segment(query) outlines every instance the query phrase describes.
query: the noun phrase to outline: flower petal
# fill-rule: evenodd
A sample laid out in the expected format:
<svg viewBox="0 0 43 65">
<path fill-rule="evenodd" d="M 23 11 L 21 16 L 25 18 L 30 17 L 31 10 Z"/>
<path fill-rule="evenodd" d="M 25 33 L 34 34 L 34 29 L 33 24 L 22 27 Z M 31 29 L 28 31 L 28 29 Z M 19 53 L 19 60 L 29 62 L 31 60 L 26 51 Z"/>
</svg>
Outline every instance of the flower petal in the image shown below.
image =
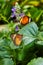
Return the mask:
<svg viewBox="0 0 43 65">
<path fill-rule="evenodd" d="M 16 10 L 16 8 L 14 6 L 11 10 L 13 11 L 11 12 L 15 12 Z"/>
</svg>

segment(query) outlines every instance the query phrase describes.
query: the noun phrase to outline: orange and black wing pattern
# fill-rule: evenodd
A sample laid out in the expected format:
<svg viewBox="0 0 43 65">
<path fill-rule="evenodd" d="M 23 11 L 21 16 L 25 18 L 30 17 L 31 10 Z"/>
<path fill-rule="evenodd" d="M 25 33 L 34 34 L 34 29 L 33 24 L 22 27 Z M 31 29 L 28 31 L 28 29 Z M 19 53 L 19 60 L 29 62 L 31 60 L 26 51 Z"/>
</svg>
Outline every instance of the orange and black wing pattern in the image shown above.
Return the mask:
<svg viewBox="0 0 43 65">
<path fill-rule="evenodd" d="M 25 24 L 29 23 L 29 19 L 31 19 L 27 16 L 23 16 L 20 20 L 20 23 L 24 25 L 27 25 Z"/>
<path fill-rule="evenodd" d="M 11 34 L 11 37 L 15 45 L 17 46 L 21 45 L 22 39 L 23 36 L 19 34 Z"/>
</svg>

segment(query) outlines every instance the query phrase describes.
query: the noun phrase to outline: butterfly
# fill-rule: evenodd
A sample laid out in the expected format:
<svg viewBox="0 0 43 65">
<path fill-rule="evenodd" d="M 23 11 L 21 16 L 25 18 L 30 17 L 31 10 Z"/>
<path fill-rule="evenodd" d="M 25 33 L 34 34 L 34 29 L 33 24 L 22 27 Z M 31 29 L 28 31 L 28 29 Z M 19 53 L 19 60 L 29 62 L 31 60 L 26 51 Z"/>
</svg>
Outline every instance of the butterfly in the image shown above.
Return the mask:
<svg viewBox="0 0 43 65">
<path fill-rule="evenodd" d="M 21 16 L 20 23 L 24 25 L 25 25 L 31 21 L 31 18 L 27 16 L 23 16 L 22 18 Z"/>
<path fill-rule="evenodd" d="M 19 34 L 11 34 L 11 38 L 16 46 L 22 45 L 21 44 L 23 35 Z"/>
</svg>

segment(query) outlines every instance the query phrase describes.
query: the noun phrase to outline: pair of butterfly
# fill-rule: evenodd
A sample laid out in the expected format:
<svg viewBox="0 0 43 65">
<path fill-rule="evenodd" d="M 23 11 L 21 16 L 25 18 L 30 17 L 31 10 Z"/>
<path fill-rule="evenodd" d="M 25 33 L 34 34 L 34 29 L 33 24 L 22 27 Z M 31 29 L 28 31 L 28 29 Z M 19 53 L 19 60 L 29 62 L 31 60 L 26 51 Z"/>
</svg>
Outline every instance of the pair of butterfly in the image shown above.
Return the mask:
<svg viewBox="0 0 43 65">
<path fill-rule="evenodd" d="M 13 40 L 14 44 L 18 46 L 21 45 L 22 40 L 23 36 L 24 35 L 18 34 L 11 34 L 11 39 Z M 21 18 L 20 23 L 24 25 L 30 22 L 30 18 L 27 16 L 25 16 Z"/>
</svg>

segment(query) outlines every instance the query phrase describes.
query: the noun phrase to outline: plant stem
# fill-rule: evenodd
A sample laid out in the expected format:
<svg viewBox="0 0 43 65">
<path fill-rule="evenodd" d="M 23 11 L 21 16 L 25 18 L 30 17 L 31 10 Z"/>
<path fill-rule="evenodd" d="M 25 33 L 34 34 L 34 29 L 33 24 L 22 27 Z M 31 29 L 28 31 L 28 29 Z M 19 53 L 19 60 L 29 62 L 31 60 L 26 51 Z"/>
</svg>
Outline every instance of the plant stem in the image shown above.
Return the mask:
<svg viewBox="0 0 43 65">
<path fill-rule="evenodd" d="M 21 6 L 25 5 L 25 3 L 29 0 L 24 0 L 24 2 L 22 2 L 20 6 L 23 7 Z"/>
<path fill-rule="evenodd" d="M 7 19 L 6 21 L 6 19 L 1 13 L 0 16 L 5 22 L 9 23 Z"/>
</svg>

